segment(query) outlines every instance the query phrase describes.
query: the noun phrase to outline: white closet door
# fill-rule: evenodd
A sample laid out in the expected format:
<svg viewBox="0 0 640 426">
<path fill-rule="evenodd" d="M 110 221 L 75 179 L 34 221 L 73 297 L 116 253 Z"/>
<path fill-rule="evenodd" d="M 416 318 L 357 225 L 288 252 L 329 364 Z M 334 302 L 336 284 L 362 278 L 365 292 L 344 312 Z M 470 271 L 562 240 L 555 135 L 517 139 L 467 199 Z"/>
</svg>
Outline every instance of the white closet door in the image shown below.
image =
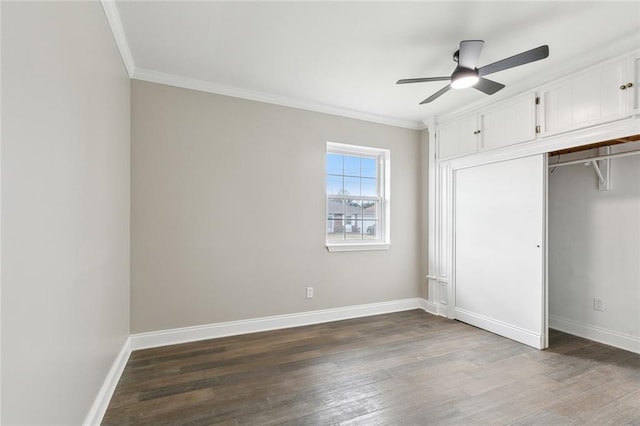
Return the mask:
<svg viewBox="0 0 640 426">
<path fill-rule="evenodd" d="M 462 321 L 537 348 L 547 347 L 547 335 L 545 251 L 546 193 L 546 160 L 542 154 L 523 158 L 457 170 L 455 174 L 455 318 Z"/>
</svg>

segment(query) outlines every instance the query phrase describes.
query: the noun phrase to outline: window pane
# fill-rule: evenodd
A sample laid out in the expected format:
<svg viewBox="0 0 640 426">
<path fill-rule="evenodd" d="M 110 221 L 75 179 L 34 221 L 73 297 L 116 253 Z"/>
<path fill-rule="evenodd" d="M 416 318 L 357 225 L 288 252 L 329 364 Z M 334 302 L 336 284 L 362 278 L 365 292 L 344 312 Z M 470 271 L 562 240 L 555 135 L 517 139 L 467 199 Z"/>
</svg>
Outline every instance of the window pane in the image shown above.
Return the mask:
<svg viewBox="0 0 640 426">
<path fill-rule="evenodd" d="M 326 194 L 343 194 L 343 187 L 342 176 L 327 175 L 326 180 Z"/>
<path fill-rule="evenodd" d="M 367 201 L 362 204 L 363 210 L 363 219 L 368 220 L 379 220 L 379 211 L 378 206 L 379 202 L 375 201 Z"/>
<path fill-rule="evenodd" d="M 345 211 L 345 239 L 361 239 L 362 213 L 362 205 L 360 201 L 351 200 L 346 202 Z"/>
<path fill-rule="evenodd" d="M 361 177 L 376 178 L 377 176 L 377 163 L 376 159 L 372 158 L 368 158 L 364 157 L 366 158 L 361 158 Z"/>
<path fill-rule="evenodd" d="M 378 191 L 377 186 L 376 179 L 366 178 L 362 178 L 361 181 L 361 195 L 366 196 L 374 196 L 378 195 Z"/>
<path fill-rule="evenodd" d="M 326 173 L 328 174 L 343 175 L 343 156 L 336 154 L 327 154 L 326 163 Z"/>
<path fill-rule="evenodd" d="M 354 216 L 355 219 L 361 219 L 362 217 L 362 202 L 358 200 L 347 200 L 346 203 L 345 211 L 348 216 Z"/>
<path fill-rule="evenodd" d="M 328 199 L 327 210 L 328 219 L 327 220 L 327 239 L 331 241 L 339 241 L 344 240 L 345 224 L 345 216 L 346 205 L 344 200 L 336 199 Z"/>
<path fill-rule="evenodd" d="M 348 195 L 359 196 L 361 195 L 360 190 L 360 177 L 348 177 L 344 176 L 344 190 L 343 194 Z"/>
<path fill-rule="evenodd" d="M 350 176 L 360 176 L 360 157 L 350 156 L 344 156 L 344 174 Z"/>
<path fill-rule="evenodd" d="M 329 198 L 327 202 L 327 211 L 328 217 L 332 217 L 335 219 L 340 219 L 341 221 L 344 216 L 346 204 L 345 204 L 344 200 L 338 199 L 333 199 Z"/>
<path fill-rule="evenodd" d="M 363 235 L 363 239 L 373 240 L 377 239 L 377 233 L 379 232 L 379 228 L 377 225 L 378 222 L 375 220 L 364 220 L 363 223 L 363 227 L 364 231 Z"/>
<path fill-rule="evenodd" d="M 327 239 L 331 241 L 339 241 L 344 240 L 344 227 L 342 219 L 327 219 Z"/>
<path fill-rule="evenodd" d="M 345 239 L 350 240 L 362 240 L 362 228 L 363 222 L 359 218 L 358 220 L 352 219 L 349 226 L 346 230 L 345 235 Z"/>
</svg>

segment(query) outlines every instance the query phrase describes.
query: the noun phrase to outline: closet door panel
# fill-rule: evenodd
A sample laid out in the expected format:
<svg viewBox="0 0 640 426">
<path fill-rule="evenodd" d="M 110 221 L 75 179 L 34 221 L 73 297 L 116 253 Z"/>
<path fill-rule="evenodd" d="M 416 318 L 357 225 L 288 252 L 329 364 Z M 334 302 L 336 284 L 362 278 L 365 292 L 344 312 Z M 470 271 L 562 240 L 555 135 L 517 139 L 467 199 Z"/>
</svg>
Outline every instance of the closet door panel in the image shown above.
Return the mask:
<svg viewBox="0 0 640 426">
<path fill-rule="evenodd" d="M 544 347 L 546 340 L 546 296 L 544 243 L 545 231 L 546 161 L 542 155 L 528 157 L 458 170 L 455 174 L 455 279 L 455 318 L 504 336 L 538 348 Z"/>
</svg>

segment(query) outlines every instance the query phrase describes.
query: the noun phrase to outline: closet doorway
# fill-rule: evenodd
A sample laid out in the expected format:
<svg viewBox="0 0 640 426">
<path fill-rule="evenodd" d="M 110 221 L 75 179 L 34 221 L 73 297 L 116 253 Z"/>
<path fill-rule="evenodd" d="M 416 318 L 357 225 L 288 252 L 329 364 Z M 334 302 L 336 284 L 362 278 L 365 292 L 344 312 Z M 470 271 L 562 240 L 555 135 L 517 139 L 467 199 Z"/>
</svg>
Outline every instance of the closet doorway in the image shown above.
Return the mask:
<svg viewBox="0 0 640 426">
<path fill-rule="evenodd" d="M 548 157 L 548 270 L 549 306 L 549 327 L 554 329 L 628 350 L 640 353 L 640 135 L 551 152 Z"/>
</svg>

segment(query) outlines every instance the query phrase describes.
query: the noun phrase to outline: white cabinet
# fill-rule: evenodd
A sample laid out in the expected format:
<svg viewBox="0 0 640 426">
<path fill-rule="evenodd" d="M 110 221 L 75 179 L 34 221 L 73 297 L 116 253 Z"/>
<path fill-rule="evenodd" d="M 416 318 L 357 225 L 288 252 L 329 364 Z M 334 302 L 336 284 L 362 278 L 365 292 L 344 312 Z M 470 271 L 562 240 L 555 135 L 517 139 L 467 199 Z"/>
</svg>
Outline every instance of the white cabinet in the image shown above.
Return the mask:
<svg viewBox="0 0 640 426">
<path fill-rule="evenodd" d="M 620 119 L 627 117 L 628 110 L 627 106 L 628 100 L 626 85 L 628 81 L 628 70 L 627 57 L 622 57 L 591 68 L 587 70 L 543 87 L 540 91 L 542 115 L 541 120 L 541 130 L 542 136 L 547 136 L 591 126 Z"/>
<path fill-rule="evenodd" d="M 540 136 L 547 137 L 626 119 L 635 115 L 640 116 L 640 50 L 602 63 L 543 86 L 536 90 L 522 94 L 438 126 L 436 134 L 436 143 L 437 159 L 446 160 L 537 140 Z M 537 92 L 539 105 L 535 103 Z"/>
<path fill-rule="evenodd" d="M 437 145 L 437 157 L 440 159 L 451 158 L 478 152 L 478 139 L 477 114 L 474 113 L 446 124 L 438 127 L 436 139 Z"/>
<path fill-rule="evenodd" d="M 439 127 L 437 133 L 437 147 L 439 159 L 447 159 L 475 153 L 524 142 L 535 140 L 536 136 L 536 114 L 535 93 L 530 92 L 515 97 L 507 101 L 445 124 Z"/>
<path fill-rule="evenodd" d="M 483 151 L 525 142 L 535 140 L 536 136 L 536 114 L 535 93 L 525 93 L 527 94 L 517 96 L 497 106 L 488 108 L 479 113 L 480 141 L 480 150 Z"/>
</svg>

